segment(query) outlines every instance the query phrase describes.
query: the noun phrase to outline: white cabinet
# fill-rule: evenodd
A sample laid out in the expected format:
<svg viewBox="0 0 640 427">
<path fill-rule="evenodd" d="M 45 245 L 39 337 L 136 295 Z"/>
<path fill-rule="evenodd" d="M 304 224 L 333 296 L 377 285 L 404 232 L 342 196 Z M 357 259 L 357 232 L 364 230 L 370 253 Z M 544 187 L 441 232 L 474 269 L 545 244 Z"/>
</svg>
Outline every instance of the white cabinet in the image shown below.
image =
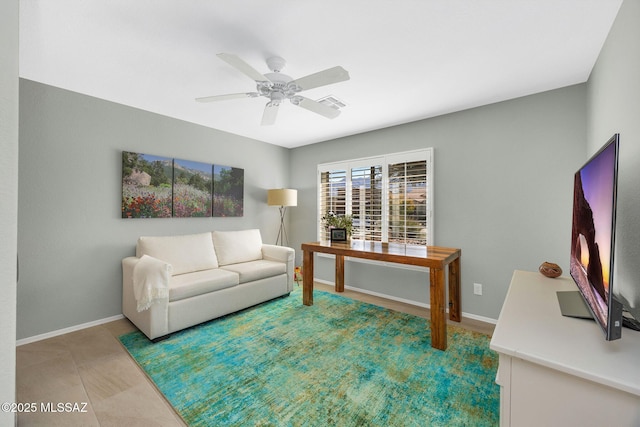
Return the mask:
<svg viewBox="0 0 640 427">
<path fill-rule="evenodd" d="M 613 425 L 617 427 L 640 426 L 640 333 L 624 328 L 620 340 L 607 342 L 595 321 L 562 317 L 555 291 L 578 290 L 571 278 L 548 279 L 539 273 L 516 271 L 513 278 L 491 341 L 491 348 L 499 353 L 499 366 L 496 380 L 500 387 L 500 426 L 598 426 Z"/>
</svg>

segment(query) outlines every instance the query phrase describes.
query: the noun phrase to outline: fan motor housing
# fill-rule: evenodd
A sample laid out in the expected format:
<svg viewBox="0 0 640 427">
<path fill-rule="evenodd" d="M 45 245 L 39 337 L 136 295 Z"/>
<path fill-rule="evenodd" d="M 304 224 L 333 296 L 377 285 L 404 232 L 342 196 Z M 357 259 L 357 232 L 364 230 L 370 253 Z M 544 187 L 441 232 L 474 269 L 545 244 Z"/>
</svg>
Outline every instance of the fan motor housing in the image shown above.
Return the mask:
<svg viewBox="0 0 640 427">
<path fill-rule="evenodd" d="M 293 78 L 285 74 L 276 72 L 265 74 L 271 83 L 266 85 L 261 83 L 257 85 L 258 92 L 262 95 L 271 99 L 271 100 L 290 98 L 295 95 L 298 91 L 295 85 L 290 84 L 293 80 Z"/>
</svg>

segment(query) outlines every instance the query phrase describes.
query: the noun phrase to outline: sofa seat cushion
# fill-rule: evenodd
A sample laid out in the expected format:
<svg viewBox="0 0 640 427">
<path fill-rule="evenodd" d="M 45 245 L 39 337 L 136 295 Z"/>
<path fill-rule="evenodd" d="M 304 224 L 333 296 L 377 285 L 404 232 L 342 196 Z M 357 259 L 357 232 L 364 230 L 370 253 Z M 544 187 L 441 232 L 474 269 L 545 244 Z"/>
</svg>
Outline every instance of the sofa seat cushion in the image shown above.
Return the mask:
<svg viewBox="0 0 640 427">
<path fill-rule="evenodd" d="M 173 276 L 170 280 L 169 287 L 169 301 L 175 301 L 235 286 L 239 284 L 239 274 L 230 271 L 219 269 L 211 269 Z"/>
<path fill-rule="evenodd" d="M 286 273 L 286 263 L 278 262 L 267 260 L 256 260 L 258 261 L 253 261 L 235 264 L 227 265 L 220 268 L 238 274 L 240 279 L 240 283 L 244 283 L 266 278 L 275 276 Z"/>
</svg>

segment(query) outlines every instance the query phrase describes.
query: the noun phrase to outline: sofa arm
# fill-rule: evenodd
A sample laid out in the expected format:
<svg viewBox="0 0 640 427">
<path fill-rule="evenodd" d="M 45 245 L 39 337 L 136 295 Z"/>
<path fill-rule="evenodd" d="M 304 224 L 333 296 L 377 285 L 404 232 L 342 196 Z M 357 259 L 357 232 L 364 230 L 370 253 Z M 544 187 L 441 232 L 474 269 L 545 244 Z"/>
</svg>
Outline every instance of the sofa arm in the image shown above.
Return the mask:
<svg viewBox="0 0 640 427">
<path fill-rule="evenodd" d="M 262 251 L 263 259 L 274 261 L 282 262 L 286 264 L 287 280 L 287 288 L 290 293 L 293 289 L 295 260 L 295 251 L 293 248 L 268 244 L 262 244 Z"/>
<path fill-rule="evenodd" d="M 284 262 L 294 261 L 295 257 L 295 252 L 293 248 L 287 247 L 268 244 L 262 244 L 262 250 L 263 258 L 268 260 Z"/>
<path fill-rule="evenodd" d="M 122 260 L 123 276 L 122 304 L 123 314 L 127 318 L 150 339 L 154 339 L 168 334 L 168 301 L 160 301 L 153 304 L 149 309 L 139 312 L 137 310 L 137 302 L 135 298 L 133 286 L 133 271 L 140 258 L 134 257 L 127 257 Z"/>
</svg>

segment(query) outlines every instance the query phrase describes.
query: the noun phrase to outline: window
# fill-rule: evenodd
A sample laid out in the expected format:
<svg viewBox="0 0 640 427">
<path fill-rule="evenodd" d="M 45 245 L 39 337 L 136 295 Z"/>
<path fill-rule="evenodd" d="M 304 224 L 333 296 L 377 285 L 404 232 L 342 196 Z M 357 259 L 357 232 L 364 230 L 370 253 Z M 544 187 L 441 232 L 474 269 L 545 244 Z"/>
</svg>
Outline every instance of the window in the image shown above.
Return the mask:
<svg viewBox="0 0 640 427">
<path fill-rule="evenodd" d="M 383 203 L 382 199 L 383 191 L 383 184 L 382 165 L 352 167 L 351 172 L 351 213 L 353 220 L 353 225 L 352 238 L 367 240 L 382 241 L 383 217 Z"/>
<path fill-rule="evenodd" d="M 347 180 L 346 170 L 338 168 L 331 170 L 319 171 L 320 179 L 320 183 L 318 186 L 319 196 L 320 216 L 318 234 L 320 240 L 328 240 L 330 239 L 328 230 L 325 230 L 321 223 L 321 218 L 331 212 L 337 215 L 344 215 L 347 213 L 346 204 L 346 190 Z"/>
<path fill-rule="evenodd" d="M 330 213 L 338 215 L 351 215 L 353 219 L 352 239 L 425 245 L 433 245 L 433 180 L 432 163 L 433 149 L 420 150 L 318 165 L 318 239 L 328 240 L 329 236 L 322 223 L 322 218 Z"/>
</svg>

